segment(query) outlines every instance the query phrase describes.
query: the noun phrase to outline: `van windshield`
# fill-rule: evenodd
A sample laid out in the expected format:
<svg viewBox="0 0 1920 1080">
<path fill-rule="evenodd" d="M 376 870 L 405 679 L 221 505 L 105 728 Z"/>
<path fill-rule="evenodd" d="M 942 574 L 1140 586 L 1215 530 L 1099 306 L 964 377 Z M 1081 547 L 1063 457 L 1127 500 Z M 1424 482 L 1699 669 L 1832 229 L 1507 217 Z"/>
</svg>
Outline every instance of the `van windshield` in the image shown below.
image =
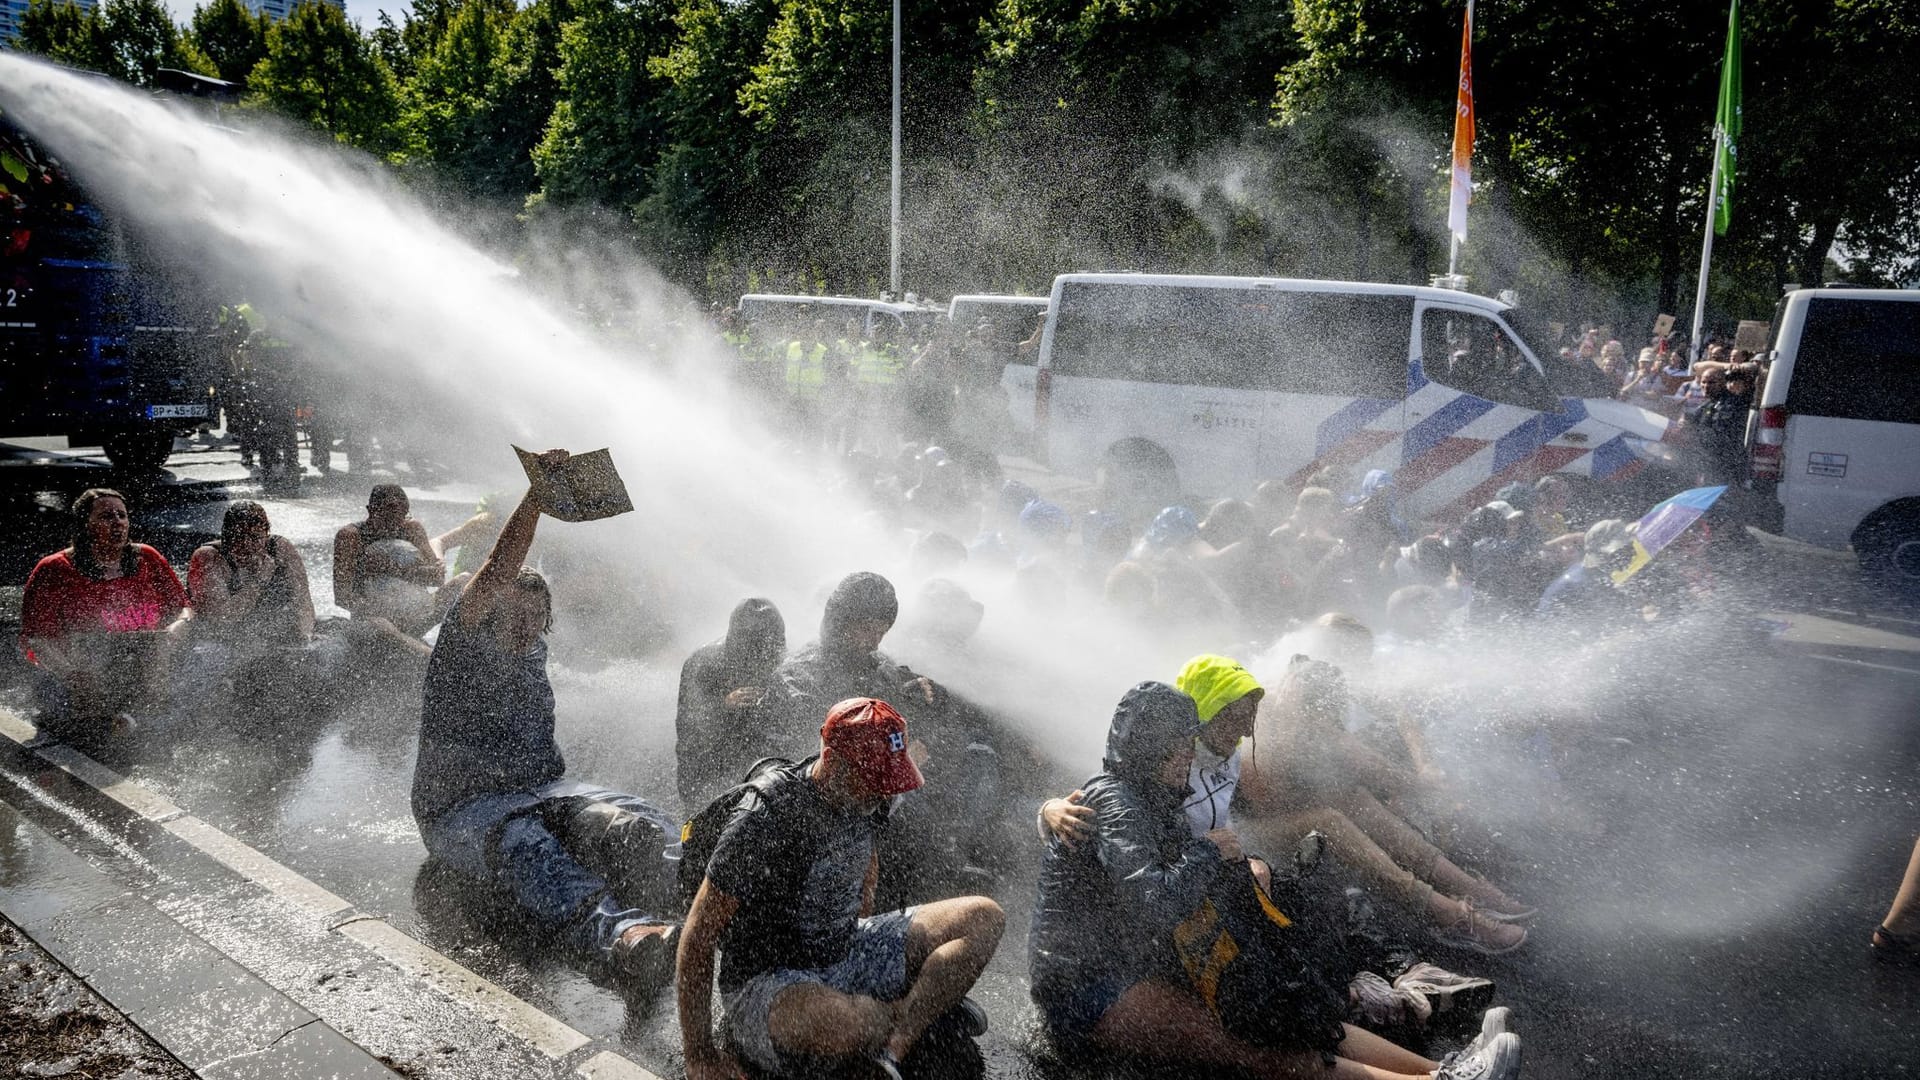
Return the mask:
<svg viewBox="0 0 1920 1080">
<path fill-rule="evenodd" d="M 1414 302 L 1407 296 L 1143 284 L 1068 282 L 1061 286 L 1061 307 L 1053 332 L 1049 364 L 1058 375 L 1351 397 L 1398 398 L 1404 395 Z"/>
<path fill-rule="evenodd" d="M 1920 302 L 1822 297 L 1809 299 L 1785 405 L 1789 413 L 1899 423 L 1920 423 Z"/>
</svg>

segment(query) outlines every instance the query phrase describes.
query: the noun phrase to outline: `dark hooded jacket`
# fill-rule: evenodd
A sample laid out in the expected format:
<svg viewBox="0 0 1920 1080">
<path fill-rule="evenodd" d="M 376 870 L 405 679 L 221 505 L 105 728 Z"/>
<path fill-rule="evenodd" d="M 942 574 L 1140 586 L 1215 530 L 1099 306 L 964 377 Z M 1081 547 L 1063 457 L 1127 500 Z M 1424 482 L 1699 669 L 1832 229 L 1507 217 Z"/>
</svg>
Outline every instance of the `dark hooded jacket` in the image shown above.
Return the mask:
<svg viewBox="0 0 1920 1080">
<path fill-rule="evenodd" d="M 933 726 L 918 730 L 931 709 L 919 693 L 902 693 L 902 687 L 920 676 L 879 652 L 851 652 L 835 646 L 846 627 L 861 620 L 876 619 L 892 623 L 899 609 L 893 585 L 879 574 L 860 571 L 843 579 L 828 599 L 822 617 L 819 640 L 809 644 L 778 669 L 766 703 L 770 741 L 760 756 L 802 757 L 817 751 L 819 730 L 831 705 L 851 697 L 870 697 L 885 701 L 903 714 L 917 739 Z M 932 710 L 945 708 L 944 694 L 937 694 Z"/>
<path fill-rule="evenodd" d="M 679 687 L 676 721 L 677 785 L 683 804 L 691 813 L 742 779 L 752 764 L 773 752 L 765 750 L 765 704 L 727 707 L 727 696 L 739 688 L 769 688 L 786 651 L 785 620 L 771 601 L 755 597 L 742 601 L 732 612 L 726 637 L 695 650 L 683 665 Z"/>
<path fill-rule="evenodd" d="M 1169 685 L 1147 681 L 1131 689 L 1116 708 L 1108 737 L 1103 772 L 1082 785 L 1086 803 L 1094 812 L 1095 836 L 1072 847 L 1053 837 L 1043 859 L 1029 945 L 1031 987 L 1035 1000 L 1076 993 L 1095 984 L 1122 990 L 1158 972 L 1177 970 L 1169 938 L 1174 927 L 1198 909 L 1224 863 L 1215 845 L 1193 836 L 1181 807 L 1189 788 L 1166 786 L 1156 777 L 1165 759 L 1201 729 L 1194 700 Z"/>
</svg>

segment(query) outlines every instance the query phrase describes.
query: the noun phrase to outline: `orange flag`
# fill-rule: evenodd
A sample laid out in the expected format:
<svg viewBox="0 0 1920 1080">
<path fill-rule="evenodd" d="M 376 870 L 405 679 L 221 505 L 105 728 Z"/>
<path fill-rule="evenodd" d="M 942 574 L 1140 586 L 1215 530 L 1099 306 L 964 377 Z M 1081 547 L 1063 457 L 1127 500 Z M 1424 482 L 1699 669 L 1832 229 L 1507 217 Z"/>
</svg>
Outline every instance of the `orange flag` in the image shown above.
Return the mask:
<svg viewBox="0 0 1920 1080">
<path fill-rule="evenodd" d="M 1471 161 L 1475 130 L 1471 64 L 1472 0 L 1469 0 L 1464 21 L 1453 141 L 1448 226 L 1456 238 L 1464 241 L 1467 231 L 1467 209 L 1471 194 Z"/>
</svg>

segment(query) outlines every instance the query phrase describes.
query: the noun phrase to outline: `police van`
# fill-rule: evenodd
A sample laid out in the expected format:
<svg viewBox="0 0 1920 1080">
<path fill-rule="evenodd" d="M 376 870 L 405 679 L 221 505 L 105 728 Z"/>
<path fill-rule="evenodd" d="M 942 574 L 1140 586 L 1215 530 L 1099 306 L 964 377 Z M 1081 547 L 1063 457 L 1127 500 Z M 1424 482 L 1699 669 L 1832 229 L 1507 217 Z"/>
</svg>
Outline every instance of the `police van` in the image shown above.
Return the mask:
<svg viewBox="0 0 1920 1080">
<path fill-rule="evenodd" d="M 737 308 L 741 317 L 762 338 L 801 336 L 812 332 L 816 321 L 825 320 L 830 333 L 839 335 L 848 320 L 858 320 L 862 338 L 870 339 L 880 332 L 895 334 L 908 330 L 918 330 L 937 322 L 943 313 L 937 308 L 924 305 L 853 297 L 791 294 L 747 294 L 740 297 Z"/>
<path fill-rule="evenodd" d="M 1789 291 L 1780 301 L 1773 321 L 1772 362 L 1749 427 L 1750 473 L 1757 490 L 1771 491 L 1781 514 L 1780 531 L 1789 537 L 1830 547 L 1852 546 L 1863 567 L 1909 589 L 1920 589 L 1920 290 L 1822 288 Z"/>
<path fill-rule="evenodd" d="M 1054 280 L 1037 366 L 1009 365 L 1003 378 L 1017 416 L 1030 416 L 1039 444 L 1053 468 L 1091 477 L 1117 450 L 1157 449 L 1174 463 L 1182 489 L 1198 495 L 1244 495 L 1268 478 L 1299 485 L 1324 470 L 1356 479 L 1375 467 L 1393 472 L 1404 512 L 1416 519 L 1457 520 L 1509 482 L 1560 472 L 1580 482 L 1622 482 L 1652 464 L 1671 464 L 1667 417 L 1602 395 L 1546 368 L 1511 326 L 1511 305 L 1455 290 L 1371 283 L 1235 277 L 1073 273 Z"/>
</svg>

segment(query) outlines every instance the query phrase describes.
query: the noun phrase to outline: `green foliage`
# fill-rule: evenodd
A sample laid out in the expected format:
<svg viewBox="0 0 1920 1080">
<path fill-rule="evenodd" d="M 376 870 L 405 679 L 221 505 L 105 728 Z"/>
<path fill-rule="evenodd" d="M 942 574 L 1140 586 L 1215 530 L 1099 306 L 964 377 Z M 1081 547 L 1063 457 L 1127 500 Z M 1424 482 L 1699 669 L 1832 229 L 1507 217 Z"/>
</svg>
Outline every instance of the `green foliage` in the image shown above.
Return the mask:
<svg viewBox="0 0 1920 1080">
<path fill-rule="evenodd" d="M 330 133 L 338 140 L 378 154 L 392 154 L 401 148 L 399 93 L 391 72 L 371 41 L 347 20 L 343 10 L 317 0 L 306 0 L 267 34 L 267 56 L 254 70 L 250 80 L 251 100 Z"/>
<path fill-rule="evenodd" d="M 1462 0 L 903 0 L 903 251 L 906 284 L 924 293 L 1045 288 L 1054 273 L 1091 268 L 1262 273 L 1417 282 L 1446 267 L 1445 197 Z M 756 283 L 871 293 L 887 275 L 891 0 L 420 0 L 366 34 L 334 8 L 309 3 L 272 28 L 236 0 L 206 0 L 185 31 L 171 25 L 160 0 L 110 0 L 93 12 L 65 0 L 32 0 L 20 47 L 145 86 L 164 65 L 251 81 L 251 100 L 404 165 L 406 176 L 479 199 L 579 218 L 592 235 L 640 244 L 675 278 L 719 296 Z M 1697 262 L 1725 6 L 1678 0 L 1486 0 L 1477 10 L 1475 199 L 1461 265 L 1485 291 L 1516 285 L 1534 307 L 1578 319 L 1624 320 L 1686 305 Z M 1909 71 L 1920 50 L 1920 16 L 1910 0 L 1743 0 L 1747 122 L 1732 229 L 1716 243 L 1713 306 L 1733 317 L 1763 316 L 1780 284 L 1840 273 L 1866 283 L 1913 283 L 1920 274 L 1920 84 Z"/>
<path fill-rule="evenodd" d="M 220 78 L 236 82 L 245 82 L 255 67 L 267 54 L 266 38 L 271 21 L 264 14 L 256 15 L 240 0 L 212 0 L 208 4 L 196 7 L 186 34 L 187 39 L 213 64 L 213 73 Z"/>
</svg>

